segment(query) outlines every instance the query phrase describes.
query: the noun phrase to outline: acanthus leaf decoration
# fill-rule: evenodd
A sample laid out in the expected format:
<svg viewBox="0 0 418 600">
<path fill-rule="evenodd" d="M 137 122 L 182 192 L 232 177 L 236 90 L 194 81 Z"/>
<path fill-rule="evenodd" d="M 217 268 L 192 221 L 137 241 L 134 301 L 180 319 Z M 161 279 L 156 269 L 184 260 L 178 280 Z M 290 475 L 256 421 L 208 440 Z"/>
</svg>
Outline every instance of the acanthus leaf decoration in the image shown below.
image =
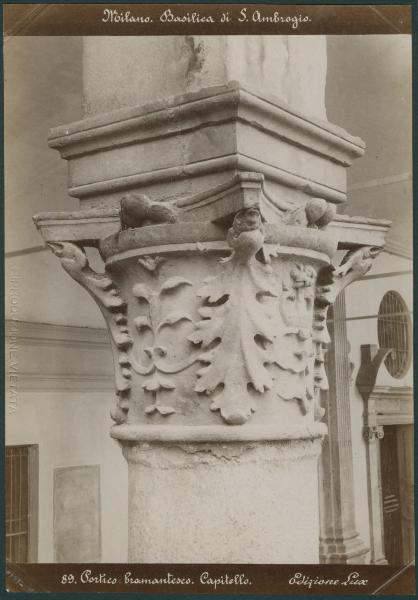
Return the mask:
<svg viewBox="0 0 418 600">
<path fill-rule="evenodd" d="M 147 301 L 149 303 L 153 295 L 153 291 L 147 285 L 143 284 L 139 283 L 141 284 L 135 284 L 132 289 L 132 291 L 133 295 L 139 299 L 143 299 Z"/>
<path fill-rule="evenodd" d="M 157 329 L 160 330 L 163 326 L 170 325 L 174 325 L 178 323 L 183 320 L 193 321 L 192 317 L 187 313 L 183 311 L 172 311 L 167 314 L 159 324 Z"/>
<path fill-rule="evenodd" d="M 276 380 L 276 390 L 278 395 L 285 400 L 297 400 L 304 415 L 310 411 L 314 396 L 313 389 L 313 349 L 311 328 L 313 311 L 314 293 L 313 289 L 316 278 L 316 272 L 311 266 L 300 263 L 296 263 L 290 268 L 289 281 L 282 280 L 282 293 L 280 297 L 277 324 L 275 331 L 274 354 L 274 363 L 282 370 Z"/>
<path fill-rule="evenodd" d="M 261 263 L 254 257 L 263 246 L 264 234 L 259 211 L 253 208 L 239 211 L 228 233 L 227 240 L 233 251 L 231 256 L 221 262 L 221 273 L 206 280 L 197 295 L 207 304 L 198 310 L 203 319 L 196 323 L 196 330 L 188 338 L 193 344 L 199 344 L 203 351 L 198 357 L 203 366 L 198 372 L 198 379 L 195 389 L 197 393 L 216 394 L 210 408 L 219 411 L 224 420 L 230 425 L 242 425 L 257 408 L 249 387 L 261 394 L 272 387 L 272 378 L 265 366 L 271 362 L 270 348 L 273 343 L 271 316 L 262 301 L 262 296 L 278 296 L 274 281 L 271 275 L 271 267 Z"/>
<path fill-rule="evenodd" d="M 141 316 L 137 316 L 134 320 L 134 324 L 137 330 L 139 331 L 143 329 L 151 329 L 152 331 L 152 325 L 150 320 L 147 316 L 139 315 Z"/>
<path fill-rule="evenodd" d="M 161 286 L 160 290 L 159 295 L 166 291 L 172 290 L 180 286 L 185 285 L 191 286 L 192 284 L 189 280 L 183 277 L 178 276 L 174 276 L 167 279 Z"/>
<path fill-rule="evenodd" d="M 160 376 L 158 371 L 154 371 L 152 377 L 146 380 L 142 386 L 144 390 L 154 394 L 154 402 L 151 404 L 145 407 L 144 412 L 148 415 L 157 412 L 162 415 L 168 415 L 173 414 L 177 411 L 173 407 L 164 405 L 161 401 L 159 392 L 163 390 L 171 390 L 175 389 L 175 385 L 172 381 Z"/>
<path fill-rule="evenodd" d="M 119 397 L 118 406 L 110 412 L 112 417 L 118 424 L 123 422 L 127 419 L 128 406 L 127 399 L 131 386 L 131 364 L 128 354 L 132 341 L 127 324 L 126 305 L 112 281 L 106 274 L 98 273 L 92 270 L 85 252 L 82 248 L 71 242 L 51 242 L 47 244 L 59 259 L 65 271 L 91 295 L 98 305 L 105 319 L 109 332 L 112 345 L 117 348 L 118 360 L 115 369 L 116 392 Z"/>
<path fill-rule="evenodd" d="M 149 255 L 138 258 L 138 263 L 147 271 L 153 275 L 157 274 L 160 266 L 165 262 L 165 258 L 158 256 L 153 257 Z"/>
<path fill-rule="evenodd" d="M 146 378 L 142 385 L 143 390 L 153 395 L 153 402 L 144 408 L 145 414 L 150 415 L 157 413 L 164 416 L 176 413 L 175 407 L 163 403 L 162 397 L 166 397 L 167 393 L 176 389 L 176 385 L 174 380 L 166 377 L 161 374 L 177 374 L 194 364 L 197 359 L 197 353 L 175 363 L 167 360 L 168 349 L 158 344 L 159 333 L 163 327 L 173 327 L 183 321 L 193 321 L 192 317 L 184 311 L 178 310 L 169 311 L 165 316 L 161 316 L 161 296 L 171 293 L 179 288 L 193 285 L 190 281 L 184 277 L 174 276 L 165 280 L 157 291 L 143 283 L 135 284 L 132 289 L 133 295 L 140 301 L 145 301 L 148 307 L 148 314 L 136 316 L 133 320 L 135 327 L 140 335 L 145 329 L 151 332 L 154 340 L 152 346 L 142 349 L 149 362 L 145 364 L 134 355 L 133 347 L 130 358 L 133 371 Z"/>
</svg>

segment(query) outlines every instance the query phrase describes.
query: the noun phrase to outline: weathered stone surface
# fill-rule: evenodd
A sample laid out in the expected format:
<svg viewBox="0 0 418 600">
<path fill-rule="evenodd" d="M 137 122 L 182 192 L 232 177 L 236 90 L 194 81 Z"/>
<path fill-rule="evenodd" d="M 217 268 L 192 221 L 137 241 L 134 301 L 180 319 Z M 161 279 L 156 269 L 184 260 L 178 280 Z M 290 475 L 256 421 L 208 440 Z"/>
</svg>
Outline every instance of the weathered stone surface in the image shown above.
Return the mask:
<svg viewBox="0 0 418 600">
<path fill-rule="evenodd" d="M 328 435 L 324 441 L 320 462 L 320 559 L 322 563 L 341 564 L 358 564 L 364 562 L 369 549 L 358 533 L 356 525 L 355 511 L 353 459 L 350 406 L 350 372 L 351 368 L 349 353 L 350 346 L 347 339 L 345 301 L 345 295 L 344 291 L 336 297 L 329 320 L 330 335 L 331 339 L 326 356 L 329 390 L 322 395 L 325 412 L 324 419 L 328 428 Z"/>
<path fill-rule="evenodd" d="M 157 200 L 175 196 L 183 197 L 209 188 L 226 181 L 239 171 L 257 171 L 264 174 L 270 192 L 287 199 L 302 202 L 309 196 L 317 196 L 338 203 L 346 201 L 345 168 L 364 153 L 364 143 L 339 128 L 319 119 L 308 117 L 273 97 L 245 89 L 237 81 L 225 85 L 204 89 L 135 108 L 125 108 L 103 115 L 93 117 L 52 130 L 49 139 L 50 146 L 59 150 L 62 156 L 69 161 L 69 194 L 81 199 L 84 207 L 116 206 L 122 194 L 128 189 L 149 194 Z"/>
<path fill-rule="evenodd" d="M 273 420 L 277 422 L 297 423 L 301 417 L 307 425 L 313 423 L 314 376 L 312 330 L 316 271 L 328 263 L 336 247 L 325 232 L 313 230 L 316 234 L 309 245 L 309 234 L 305 239 L 305 248 L 297 251 L 291 241 L 292 232 L 299 236 L 303 227 L 285 227 L 291 252 L 281 251 L 279 228 L 275 244 L 264 245 L 264 230 L 258 208 L 238 211 L 224 244 L 207 242 L 183 243 L 179 233 L 190 232 L 179 223 L 140 228 L 130 234 L 129 230 L 103 243 L 101 250 L 107 258 L 107 269 L 128 305 L 128 327 L 133 337 L 132 357 L 128 357 L 131 368 L 133 402 L 129 406 L 126 423 L 146 424 L 151 417 L 153 424 L 166 422 L 172 425 L 196 425 L 219 424 L 224 420 L 232 424 L 245 423 L 254 411 L 252 420 L 257 425 Z M 325 245 L 321 254 L 316 243 L 322 234 Z M 154 237 L 142 247 L 141 233 L 146 238 L 152 233 Z M 127 249 L 125 237 L 135 234 Z M 169 233 L 178 243 L 169 243 Z M 202 271 L 207 276 L 202 286 Z M 194 236 L 201 231 L 196 227 Z"/>
<path fill-rule="evenodd" d="M 326 44 L 326 36 L 263 35 L 241 36 L 195 36 L 164 36 L 154 37 L 128 36 L 100 36 L 85 38 L 83 53 L 84 77 L 84 107 L 86 115 L 100 114 L 126 106 L 133 106 L 184 93 L 199 90 L 203 87 L 222 85 L 234 80 L 245 86 L 250 85 L 276 97 L 309 115 L 325 119 Z M 124 69 L 120 68 L 122 57 Z"/>
<path fill-rule="evenodd" d="M 318 563 L 318 519 L 312 518 L 318 511 L 317 460 L 320 450 L 320 440 L 297 441 L 215 444 L 211 443 L 193 444 L 189 443 L 165 444 L 151 443 L 123 444 L 122 448 L 129 465 L 130 476 L 129 499 L 130 522 L 129 541 L 129 562 L 241 563 Z M 303 491 L 296 485 L 296 481 L 303 482 Z"/>
<path fill-rule="evenodd" d="M 100 467 L 96 465 L 82 465 L 84 466 L 59 467 L 54 470 L 53 506 L 54 510 L 53 518 L 54 522 L 54 562 L 60 563 L 77 562 L 84 563 L 101 561 L 101 548 L 100 539 L 101 535 L 100 512 Z"/>
<path fill-rule="evenodd" d="M 102 208 L 83 211 L 40 213 L 34 217 L 34 221 L 43 238 L 47 242 L 64 241 L 72 241 L 80 243 L 86 246 L 97 246 L 101 240 L 120 232 L 121 227 L 119 208 L 107 209 Z M 347 217 L 338 213 L 329 224 L 329 231 L 340 249 L 349 249 L 355 246 L 383 246 L 390 222 L 385 220 L 377 220 L 358 217 Z M 193 228 L 183 227 L 184 231 L 189 231 L 189 238 L 196 242 L 196 238 L 201 239 L 206 239 L 202 229 L 202 223 L 197 223 Z M 316 234 L 316 229 L 307 230 L 302 229 L 296 245 L 304 247 L 306 238 L 312 239 Z M 266 242 L 275 241 L 277 226 L 266 223 Z M 213 225 L 208 224 L 214 233 L 210 236 L 211 240 L 223 239 L 221 232 L 222 228 Z M 281 244 L 286 246 L 289 236 L 284 227 L 280 233 Z M 135 230 L 125 230 L 133 240 L 135 236 Z M 193 234 L 195 227 L 199 227 L 199 234 Z M 294 244 L 296 234 L 293 228 L 292 233 Z M 229 203 L 234 204 L 233 198 L 229 198 Z M 190 197 L 184 200 L 185 204 L 190 201 Z M 268 212 L 267 204 L 262 210 Z M 106 244 L 102 241 L 101 245 L 104 249 Z M 122 243 L 121 234 L 117 239 Z M 322 247 L 318 237 L 317 244 Z M 202 193 L 206 199 L 208 193 Z M 193 198 L 200 198 L 199 194 Z"/>
</svg>

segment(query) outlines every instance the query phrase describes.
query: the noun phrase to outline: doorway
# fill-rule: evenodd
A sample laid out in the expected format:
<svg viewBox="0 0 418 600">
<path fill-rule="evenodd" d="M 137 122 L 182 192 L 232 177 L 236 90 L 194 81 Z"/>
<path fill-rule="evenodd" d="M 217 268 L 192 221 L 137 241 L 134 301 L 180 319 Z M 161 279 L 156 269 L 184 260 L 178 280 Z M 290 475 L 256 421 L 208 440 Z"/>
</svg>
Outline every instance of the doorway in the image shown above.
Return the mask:
<svg viewBox="0 0 418 600">
<path fill-rule="evenodd" d="M 384 437 L 380 441 L 380 454 L 384 539 L 385 557 L 390 565 L 406 565 L 414 559 L 414 516 L 413 493 L 413 425 L 384 425 Z"/>
</svg>

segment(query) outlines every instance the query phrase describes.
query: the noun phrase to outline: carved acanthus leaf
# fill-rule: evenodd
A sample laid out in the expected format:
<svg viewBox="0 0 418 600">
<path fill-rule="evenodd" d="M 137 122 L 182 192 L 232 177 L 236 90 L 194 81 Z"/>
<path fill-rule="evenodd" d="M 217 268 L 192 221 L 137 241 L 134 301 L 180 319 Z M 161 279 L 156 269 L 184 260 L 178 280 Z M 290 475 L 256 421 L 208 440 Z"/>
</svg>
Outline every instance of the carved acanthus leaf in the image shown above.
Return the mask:
<svg viewBox="0 0 418 600">
<path fill-rule="evenodd" d="M 154 372 L 153 376 L 145 382 L 142 386 L 145 391 L 150 392 L 154 395 L 154 402 L 151 404 L 146 406 L 144 410 L 146 414 L 150 415 L 156 412 L 160 413 L 162 415 L 168 415 L 176 413 L 176 411 L 173 407 L 162 403 L 159 392 L 166 390 L 173 390 L 177 386 L 170 380 L 161 376 L 158 372 Z"/>
<path fill-rule="evenodd" d="M 66 242 L 56 242 L 47 244 L 60 259 L 62 267 L 68 272 L 70 276 L 82 285 L 95 300 L 104 316 L 109 329 L 112 341 L 118 349 L 125 350 L 131 346 L 132 342 L 127 325 L 126 310 L 126 304 L 119 294 L 112 280 L 105 274 L 99 274 L 91 269 L 85 252 L 79 247 L 72 243 Z M 123 391 L 129 387 L 125 374 L 119 382 L 118 390 Z M 126 358 L 123 368 L 128 369 L 129 362 Z"/>
<path fill-rule="evenodd" d="M 193 321 L 192 317 L 187 313 L 183 311 L 172 311 L 165 316 L 158 326 L 159 331 L 163 326 L 170 325 L 174 325 L 184 320 Z"/>
<path fill-rule="evenodd" d="M 311 266 L 296 262 L 290 269 L 288 281 L 282 281 L 282 290 L 276 322 L 274 346 L 274 362 L 280 369 L 276 381 L 275 388 L 278 395 L 285 400 L 297 400 L 304 415 L 310 410 L 314 395 L 313 388 L 313 348 L 311 332 L 314 294 L 313 289 L 316 277 L 316 272 Z"/>
<path fill-rule="evenodd" d="M 157 256 L 153 257 L 149 256 L 145 256 L 138 259 L 138 263 L 145 269 L 149 272 L 154 275 L 157 273 L 160 266 L 162 264 L 165 262 L 165 258 Z"/>
<path fill-rule="evenodd" d="M 152 325 L 149 318 L 146 316 L 140 315 L 134 319 L 134 323 L 138 331 L 140 331 L 143 329 L 152 329 Z"/>
<path fill-rule="evenodd" d="M 127 352 L 133 343 L 127 325 L 126 304 L 119 294 L 112 280 L 105 274 L 97 273 L 91 269 L 86 255 L 83 249 L 70 242 L 56 242 L 47 244 L 60 260 L 62 266 L 69 275 L 87 290 L 97 303 L 106 321 L 110 335 L 112 345 L 117 348 L 119 356 L 118 362 L 115 366 L 115 374 L 116 392 L 120 397 L 119 406 L 111 412 L 112 418 L 119 423 L 125 421 L 127 417 L 127 407 L 123 402 L 131 387 L 131 365 Z"/>
<path fill-rule="evenodd" d="M 135 284 L 132 289 L 133 295 L 139 300 L 147 304 L 147 314 L 134 317 L 134 323 L 139 334 L 147 329 L 152 333 L 154 340 L 152 346 L 144 347 L 143 351 L 149 362 L 145 364 L 132 352 L 130 359 L 133 371 L 146 378 L 142 385 L 144 391 L 153 395 L 153 402 L 145 407 L 144 411 L 148 416 L 157 413 L 164 416 L 176 413 L 176 409 L 162 401 L 162 397 L 166 397 L 167 393 L 177 388 L 175 381 L 160 374 L 176 374 L 191 366 L 197 359 L 197 353 L 182 360 L 174 363 L 167 360 L 168 349 L 158 344 L 159 331 L 164 327 L 172 327 L 183 321 L 192 321 L 192 317 L 184 311 L 176 310 L 168 312 L 165 316 L 161 316 L 161 295 L 171 293 L 179 287 L 193 285 L 190 281 L 182 277 L 175 276 L 167 278 L 157 290 L 143 283 Z"/>
<path fill-rule="evenodd" d="M 312 381 L 311 370 L 298 373 L 282 369 L 279 373 L 275 382 L 275 388 L 279 397 L 285 400 L 290 401 L 290 400 L 297 401 L 303 414 L 307 414 L 310 410 L 314 396 L 313 382 Z"/>
<path fill-rule="evenodd" d="M 247 386 L 261 393 L 272 387 L 272 378 L 265 365 L 271 362 L 270 347 L 273 342 L 271 319 L 266 307 L 261 301 L 263 296 L 276 296 L 277 292 L 271 274 L 271 268 L 258 262 L 254 256 L 264 242 L 260 227 L 251 210 L 247 220 L 245 211 L 240 212 L 228 234 L 228 240 L 234 251 L 229 259 L 223 262 L 220 274 L 205 281 L 197 295 L 209 304 L 199 310 L 203 319 L 196 324 L 196 330 L 187 338 L 205 350 L 198 358 L 204 365 L 197 374 L 199 378 L 194 391 L 210 394 L 218 392 L 211 406 L 211 410 L 219 410 L 227 423 L 234 424 L 243 424 L 256 408 Z"/>
<path fill-rule="evenodd" d="M 180 286 L 185 285 L 191 286 L 192 284 L 189 280 L 183 277 L 177 276 L 175 276 L 168 279 L 162 284 L 160 289 L 160 293 L 172 290 Z"/>
</svg>

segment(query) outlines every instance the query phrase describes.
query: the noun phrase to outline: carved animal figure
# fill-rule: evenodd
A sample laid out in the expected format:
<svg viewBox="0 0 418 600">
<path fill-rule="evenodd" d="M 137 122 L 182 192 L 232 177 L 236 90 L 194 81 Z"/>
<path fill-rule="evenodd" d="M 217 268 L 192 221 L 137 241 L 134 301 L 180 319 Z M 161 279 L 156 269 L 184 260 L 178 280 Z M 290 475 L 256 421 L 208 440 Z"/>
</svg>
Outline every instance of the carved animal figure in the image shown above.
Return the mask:
<svg viewBox="0 0 418 600">
<path fill-rule="evenodd" d="M 120 204 L 120 217 L 122 229 L 131 228 L 136 228 L 159 223 L 173 223 L 178 221 L 177 208 L 172 204 L 151 201 L 145 194 L 128 194 L 121 199 Z"/>
<path fill-rule="evenodd" d="M 308 223 L 308 227 L 317 228 L 323 228 L 335 218 L 336 213 L 336 209 L 335 205 L 321 198 L 312 198 L 306 203 L 305 210 Z"/>
<path fill-rule="evenodd" d="M 242 209 L 236 213 L 231 229 L 235 238 L 241 233 L 245 231 L 250 231 L 263 228 L 260 212 L 259 212 L 258 208 L 253 207 L 253 208 Z"/>
<path fill-rule="evenodd" d="M 234 251 L 231 257 L 239 255 L 240 262 L 246 262 L 248 259 L 262 248 L 264 240 L 264 229 L 261 218 L 261 214 L 257 208 L 240 209 L 236 214 L 232 225 L 227 234 L 227 241 L 229 245 Z"/>
<path fill-rule="evenodd" d="M 369 247 L 363 247 L 359 249 L 354 249 L 348 252 L 344 257 L 339 267 L 335 271 L 334 276 L 341 278 L 351 276 L 352 279 L 363 276 L 370 270 L 374 260 L 382 250 L 380 247 L 367 246 Z"/>
</svg>

